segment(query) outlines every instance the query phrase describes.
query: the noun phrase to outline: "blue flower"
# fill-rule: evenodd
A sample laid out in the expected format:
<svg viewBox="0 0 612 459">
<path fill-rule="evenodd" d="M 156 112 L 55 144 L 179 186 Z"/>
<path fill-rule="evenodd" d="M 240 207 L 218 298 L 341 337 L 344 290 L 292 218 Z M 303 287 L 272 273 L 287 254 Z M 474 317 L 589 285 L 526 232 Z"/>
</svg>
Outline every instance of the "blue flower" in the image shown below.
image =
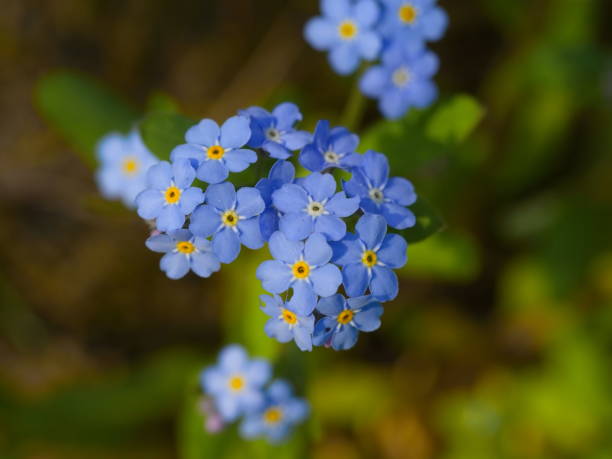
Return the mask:
<svg viewBox="0 0 612 459">
<path fill-rule="evenodd" d="M 185 221 L 185 216 L 191 214 L 197 205 L 203 202 L 204 194 L 200 188 L 190 187 L 195 177 L 195 171 L 188 160 L 183 159 L 175 161 L 172 165 L 165 161 L 158 163 L 149 169 L 147 175 L 147 189 L 143 191 L 137 196 L 136 201 L 139 216 L 145 219 L 156 219 L 157 229 L 163 232 L 169 232 L 181 228 Z"/>
<path fill-rule="evenodd" d="M 405 229 L 413 226 L 416 222 L 414 214 L 405 207 L 414 203 L 417 198 L 412 185 L 409 181 L 403 178 L 389 178 L 389 168 L 388 161 L 385 155 L 368 150 L 364 156 L 361 166 L 353 170 L 352 178 L 343 184 L 348 196 L 357 196 L 361 198 L 360 207 L 366 213 L 378 214 L 382 215 L 390 226 L 396 229 Z"/>
<path fill-rule="evenodd" d="M 250 117 L 250 123 L 251 135 L 248 145 L 253 148 L 260 148 L 269 153 L 272 158 L 281 159 L 287 159 L 291 156 L 293 151 L 303 148 L 311 139 L 311 134 L 305 131 L 299 131 L 293 128 L 295 123 L 302 120 L 302 115 L 296 105 L 292 103 L 282 103 L 275 108 L 271 113 L 259 107 L 251 107 L 245 110 L 241 111 L 241 115 Z"/>
<path fill-rule="evenodd" d="M 300 184 L 286 184 L 272 195 L 274 206 L 283 213 L 279 226 L 281 231 L 291 240 L 296 241 L 304 239 L 314 232 L 322 233 L 330 240 L 340 240 L 346 233 L 346 225 L 340 217 L 347 217 L 353 214 L 359 208 L 359 198 L 347 198 L 344 192 L 336 192 L 336 183 L 332 175 L 315 172 L 300 181 Z"/>
<path fill-rule="evenodd" d="M 361 159 L 361 155 L 355 153 L 359 143 L 359 137 L 342 127 L 336 127 L 331 130 L 329 121 L 322 120 L 318 122 L 315 130 L 313 142 L 305 146 L 300 153 L 299 158 L 300 163 L 307 169 L 314 172 L 320 172 L 328 168 L 339 168 L 348 170 L 360 164 Z"/>
<path fill-rule="evenodd" d="M 314 330 L 314 319 L 312 312 L 316 304 L 315 298 L 311 298 L 312 302 L 308 305 L 297 304 L 294 298 L 285 303 L 278 295 L 260 295 L 260 301 L 266 305 L 262 309 L 267 315 L 271 317 L 265 325 L 265 332 L 269 337 L 277 339 L 279 342 L 284 343 L 294 340 L 299 348 L 303 351 L 312 351 L 312 334 Z"/>
<path fill-rule="evenodd" d="M 376 1 L 370 0 L 321 0 L 321 8 L 323 15 L 312 19 L 305 25 L 305 38 L 316 50 L 329 51 L 329 62 L 337 73 L 344 75 L 352 73 L 357 67 L 361 59 L 372 60 L 378 56 L 383 41 L 374 27 L 379 17 L 380 9 Z"/>
<path fill-rule="evenodd" d="M 409 46 L 394 45 L 383 54 L 382 65 L 372 67 L 365 72 L 360 82 L 360 89 L 365 95 L 379 100 L 379 107 L 384 116 L 391 119 L 402 117 L 411 107 L 424 108 L 431 104 L 437 97 L 437 89 L 431 78 L 437 72 L 439 64 L 437 56 L 424 48 L 422 42 L 414 42 Z"/>
<path fill-rule="evenodd" d="M 192 160 L 197 168 L 197 176 L 200 180 L 212 184 L 223 182 L 229 176 L 229 172 L 242 172 L 251 164 L 257 161 L 257 155 L 253 150 L 243 149 L 251 136 L 249 117 L 235 116 L 228 119 L 220 128 L 214 120 L 205 119 L 188 130 L 185 136 L 187 144 L 178 146 L 172 151 L 171 158 L 174 161 L 180 158 L 186 158 Z"/>
<path fill-rule="evenodd" d="M 316 346 L 330 346 L 336 350 L 346 350 L 352 348 L 356 343 L 360 331 L 370 332 L 378 329 L 381 324 L 380 317 L 383 313 L 383 308 L 381 304 L 368 296 L 347 299 L 339 294 L 326 298 L 320 299 L 316 309 L 325 316 L 316 323 L 313 341 Z"/>
<path fill-rule="evenodd" d="M 292 183 L 295 177 L 295 168 L 291 162 L 279 160 L 272 167 L 269 172 L 268 178 L 263 178 L 259 180 L 255 187 L 259 190 L 266 205 L 266 209 L 260 216 L 260 227 L 262 236 L 265 241 L 268 241 L 270 237 L 279 227 L 279 221 L 280 215 L 277 209 L 273 206 L 272 199 L 272 194 L 279 189 L 285 184 Z"/>
<path fill-rule="evenodd" d="M 237 345 L 230 345 L 223 349 L 220 353 L 217 365 L 205 369 L 201 375 L 201 384 L 204 392 L 213 398 L 215 406 L 225 421 L 232 421 L 244 414 L 260 409 L 265 402 L 262 388 L 268 382 L 271 372 L 270 364 L 266 361 L 261 359 L 249 360 L 248 356 L 243 348 Z"/>
<path fill-rule="evenodd" d="M 442 9 L 436 6 L 436 0 L 382 0 L 385 10 L 383 17 L 382 24 L 380 28 L 385 38 L 404 43 L 423 40 L 430 41 L 434 41 L 439 39 L 443 36 L 448 24 L 448 16 Z"/>
<path fill-rule="evenodd" d="M 387 225 L 383 216 L 372 214 L 364 214 L 356 224 L 356 235 L 349 233 L 342 241 L 331 244 L 334 252 L 334 262 L 343 267 L 343 282 L 347 295 L 351 297 L 363 296 L 369 287 L 372 296 L 381 301 L 390 301 L 398 295 L 398 278 L 392 269 L 398 269 L 405 265 L 407 257 L 407 244 L 404 238 L 395 234 L 387 234 Z"/>
<path fill-rule="evenodd" d="M 210 241 L 199 237 L 194 237 L 190 231 L 185 229 L 180 229 L 169 233 L 152 236 L 146 241 L 146 246 L 154 252 L 165 253 L 160 262 L 160 267 L 170 279 L 179 279 L 183 277 L 191 270 L 201 277 L 207 278 L 213 273 L 219 271 L 220 265 L 218 257 L 213 253 Z"/>
<path fill-rule="evenodd" d="M 314 296 L 326 297 L 335 294 L 342 281 L 342 276 L 338 267 L 330 263 L 333 252 L 323 235 L 316 233 L 312 235 L 304 242 L 289 241 L 281 231 L 273 233 L 269 241 L 269 249 L 275 260 L 269 260 L 262 263 L 258 268 L 256 274 L 266 291 L 273 293 L 283 293 L 292 287 L 293 291 L 292 303 L 300 315 L 309 315 L 311 311 L 310 305 L 315 301 Z"/>
<path fill-rule="evenodd" d="M 213 236 L 213 248 L 222 263 L 230 263 L 235 260 L 240 252 L 241 243 L 251 249 L 257 249 L 263 246 L 264 242 L 261 235 L 258 216 L 265 210 L 265 204 L 258 190 L 250 187 L 240 188 L 237 193 L 232 183 L 225 182 L 221 184 L 209 185 L 206 194 L 206 203 L 194 210 L 189 228 L 196 236 L 207 237 Z"/>
<path fill-rule="evenodd" d="M 142 141 L 137 131 L 132 131 L 127 137 L 117 133 L 112 133 L 101 139 L 96 148 L 97 158 L 100 163 L 100 167 L 96 173 L 96 179 L 102 195 L 108 199 L 122 199 L 126 206 L 134 209 L 136 196 L 146 188 L 146 174 L 149 168 L 158 162 L 157 158 L 151 154 Z"/>
<path fill-rule="evenodd" d="M 294 427 L 308 416 L 309 412 L 309 406 L 307 402 L 292 395 L 292 389 L 290 385 L 282 380 L 277 380 L 272 383 L 266 392 L 266 401 L 264 407 L 256 412 L 247 415 L 240 427 L 240 432 L 243 437 L 249 439 L 262 436 L 266 437 L 273 443 L 277 443 L 281 441 L 289 435 Z"/>
</svg>

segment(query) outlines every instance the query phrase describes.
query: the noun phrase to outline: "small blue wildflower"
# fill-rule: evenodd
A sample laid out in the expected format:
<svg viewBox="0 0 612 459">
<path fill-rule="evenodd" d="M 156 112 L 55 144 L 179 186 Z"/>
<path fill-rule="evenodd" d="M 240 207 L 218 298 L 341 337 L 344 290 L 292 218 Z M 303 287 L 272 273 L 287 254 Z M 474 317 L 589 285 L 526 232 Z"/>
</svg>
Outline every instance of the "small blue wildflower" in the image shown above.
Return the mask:
<svg viewBox="0 0 612 459">
<path fill-rule="evenodd" d="M 364 213 L 369 213 L 382 215 L 390 226 L 399 230 L 414 226 L 416 219 L 413 213 L 406 207 L 414 203 L 417 198 L 412 184 L 404 178 L 389 178 L 389 164 L 385 155 L 372 151 L 367 151 L 364 156 L 361 166 L 353 170 L 352 178 L 343 185 L 348 196 L 357 196 L 361 198 L 360 206 Z"/>
<path fill-rule="evenodd" d="M 330 263 L 333 253 L 324 236 L 319 233 L 312 234 L 305 242 L 298 242 L 290 241 L 281 231 L 273 233 L 269 241 L 269 249 L 275 260 L 264 261 L 257 269 L 256 276 L 261 281 L 264 288 L 269 292 L 278 294 L 293 288 L 292 304 L 296 306 L 297 312 L 302 315 L 308 315 L 311 311 L 310 306 L 315 296 L 326 297 L 335 294 L 342 281 L 342 276 L 338 267 Z"/>
<path fill-rule="evenodd" d="M 187 131 L 185 137 L 187 144 L 177 146 L 172 152 L 171 159 L 174 161 L 180 158 L 186 158 L 192 160 L 197 168 L 197 176 L 200 180 L 212 184 L 220 183 L 227 179 L 229 172 L 242 172 L 251 164 L 257 161 L 257 155 L 253 150 L 243 148 L 251 137 L 250 122 L 248 117 L 242 116 L 235 116 L 228 119 L 221 127 L 213 120 L 205 119 Z"/>
<path fill-rule="evenodd" d="M 382 65 L 371 67 L 364 74 L 360 82 L 360 88 L 363 94 L 372 98 L 377 98 L 379 102 L 379 108 L 385 117 L 395 119 L 403 116 L 411 107 L 422 108 L 429 106 L 437 98 L 438 90 L 431 77 L 438 71 L 439 62 L 437 56 L 424 48 L 422 42 L 412 42 L 410 46 L 393 46 L 383 53 Z"/>
<path fill-rule="evenodd" d="M 117 133 L 111 133 L 102 138 L 96 148 L 97 158 L 100 163 L 100 167 L 96 173 L 96 179 L 102 195 L 108 199 L 122 199 L 126 207 L 135 208 L 135 197 L 147 187 L 146 182 L 146 174 L 149 168 L 158 162 L 157 158 L 151 154 L 144 144 L 138 132 L 134 130 L 127 136 Z"/>
<path fill-rule="evenodd" d="M 160 262 L 160 267 L 170 279 L 179 279 L 183 277 L 191 270 L 199 276 L 205 278 L 209 277 L 213 273 L 219 271 L 220 267 L 220 263 L 218 258 L 213 252 L 211 243 L 206 239 L 198 237 L 194 237 L 190 231 L 185 229 L 180 229 L 169 233 L 151 236 L 146 242 L 146 246 L 154 252 L 165 253 Z"/>
<path fill-rule="evenodd" d="M 398 278 L 392 269 L 398 269 L 405 265 L 407 257 L 407 244 L 404 238 L 396 234 L 387 234 L 387 224 L 383 216 L 372 214 L 364 214 L 356 224 L 356 234 L 349 233 L 341 242 L 331 243 L 334 255 L 333 261 L 343 267 L 343 282 L 347 295 L 351 297 L 363 296 L 369 287 L 372 296 L 381 301 L 390 301 L 398 295 Z"/>
<path fill-rule="evenodd" d="M 260 227 L 262 236 L 265 241 L 268 241 L 271 235 L 278 230 L 280 215 L 278 210 L 273 206 L 272 199 L 272 194 L 279 189 L 285 184 L 292 183 L 295 177 L 295 168 L 291 162 L 279 160 L 272 167 L 267 178 L 263 178 L 258 181 L 255 187 L 259 190 L 266 205 L 266 209 L 260 216 Z"/>
<path fill-rule="evenodd" d="M 314 172 L 320 172 L 329 168 L 339 168 L 348 170 L 359 165 L 362 156 L 355 152 L 359 143 L 359 137 L 342 127 L 336 127 L 330 130 L 330 123 L 326 120 L 322 120 L 317 123 L 312 143 L 306 145 L 300 153 L 299 158 L 300 163 L 307 169 Z"/>
<path fill-rule="evenodd" d="M 314 232 L 320 233 L 332 241 L 340 240 L 346 233 L 346 225 L 341 218 L 348 217 L 358 210 L 359 204 L 359 198 L 348 198 L 344 192 L 336 192 L 337 185 L 332 175 L 315 172 L 301 180 L 299 184 L 286 184 L 272 194 L 274 206 L 283 213 L 280 219 L 279 229 L 291 240 L 296 241 L 304 239 Z"/>
<path fill-rule="evenodd" d="M 312 334 L 314 330 L 314 318 L 312 314 L 317 301 L 313 301 L 308 305 L 297 304 L 294 298 L 290 299 L 288 302 L 284 302 L 278 295 L 260 295 L 260 301 L 266 306 L 261 308 L 267 315 L 271 317 L 265 325 L 265 331 L 268 336 L 276 339 L 283 344 L 293 340 L 302 351 L 312 351 Z"/>
<path fill-rule="evenodd" d="M 175 161 L 172 165 L 165 161 L 159 163 L 151 167 L 147 173 L 147 189 L 143 191 L 137 196 L 136 201 L 139 216 L 145 219 L 156 219 L 157 229 L 163 232 L 169 232 L 181 228 L 185 221 L 185 216 L 191 214 L 197 205 L 203 202 L 204 194 L 200 188 L 190 186 L 195 178 L 195 171 L 188 160 L 182 159 Z"/>
<path fill-rule="evenodd" d="M 385 8 L 385 12 L 383 16 L 382 24 L 380 28 L 384 37 L 402 43 L 408 43 L 411 41 L 434 41 L 438 40 L 443 36 L 448 24 L 448 16 L 444 11 L 436 5 L 436 0 L 381 0 Z"/>
<path fill-rule="evenodd" d="M 265 436 L 271 443 L 276 443 L 280 442 L 288 436 L 294 427 L 308 416 L 309 412 L 309 404 L 304 400 L 293 396 L 291 386 L 286 382 L 282 380 L 276 380 L 270 386 L 266 392 L 265 403 L 264 407 L 256 412 L 251 413 L 246 415 L 245 419 L 240 427 L 240 432 L 243 437 L 248 439 Z"/>
<path fill-rule="evenodd" d="M 356 344 L 360 331 L 369 332 L 376 330 L 380 327 L 381 323 L 380 317 L 383 313 L 383 306 L 369 296 L 346 299 L 341 293 L 327 298 L 320 299 L 316 309 L 325 316 L 316 323 L 313 339 L 313 345 L 330 347 L 336 350 L 348 350 Z"/>
<path fill-rule="evenodd" d="M 235 260 L 240 252 L 241 243 L 251 249 L 260 249 L 264 243 L 261 235 L 258 216 L 265 210 L 265 204 L 258 190 L 250 187 L 241 188 L 236 192 L 234 185 L 228 182 L 220 184 L 210 185 L 206 193 L 206 204 L 200 206 L 193 212 L 189 229 L 196 235 L 202 237 L 213 237 L 213 248 L 222 263 L 230 263 Z"/>
<path fill-rule="evenodd" d="M 306 40 L 316 49 L 322 51 L 329 51 L 329 61 L 334 70 L 341 75 L 349 74 L 355 71 L 361 59 L 372 60 L 377 57 L 381 49 L 382 41 L 378 33 L 374 28 L 379 18 L 380 10 L 378 3 L 372 0 L 321 0 L 321 8 L 323 15 L 312 19 L 307 23 L 304 32 Z"/>
<path fill-rule="evenodd" d="M 271 374 L 271 369 L 269 363 L 262 359 L 249 360 L 248 356 L 244 349 L 237 345 L 229 345 L 220 352 L 217 365 L 205 369 L 201 375 L 201 383 L 204 393 L 212 397 L 216 408 L 224 421 L 232 421 L 244 414 L 260 409 L 264 405 L 265 401 L 262 389 L 269 379 Z"/>
<path fill-rule="evenodd" d="M 292 152 L 303 148 L 311 139 L 311 134 L 305 131 L 299 131 L 293 128 L 295 123 L 302 120 L 302 115 L 296 105 L 292 103 L 282 103 L 275 108 L 271 113 L 260 107 L 251 107 L 240 112 L 241 115 L 248 116 L 250 120 L 251 137 L 247 145 L 253 148 L 260 148 L 269 153 L 272 158 L 281 159 L 287 159 L 292 156 Z"/>
</svg>

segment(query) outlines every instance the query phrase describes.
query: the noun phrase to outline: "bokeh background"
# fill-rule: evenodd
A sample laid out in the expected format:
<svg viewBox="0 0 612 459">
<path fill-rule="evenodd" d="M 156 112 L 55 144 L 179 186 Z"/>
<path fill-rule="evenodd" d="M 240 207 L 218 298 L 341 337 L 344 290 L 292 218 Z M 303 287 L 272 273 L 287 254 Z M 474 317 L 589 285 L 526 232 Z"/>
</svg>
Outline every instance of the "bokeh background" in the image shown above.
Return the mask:
<svg viewBox="0 0 612 459">
<path fill-rule="evenodd" d="M 249 105 L 292 100 L 302 107 L 307 128 L 323 117 L 339 124 L 353 81 L 333 74 L 323 55 L 310 49 L 301 38 L 303 23 L 319 9 L 316 0 L 53 0 L 1 0 L 0 27 L 0 458 L 168 458 L 231 457 L 394 458 L 612 458 L 612 107 L 612 7 L 606 0 L 505 0 L 439 1 L 452 18 L 446 38 L 432 46 L 443 62 L 437 79 L 444 101 L 459 94 L 468 94 L 480 103 L 482 118 L 473 132 L 434 142 L 424 134 L 432 110 L 412 115 L 400 123 L 382 125 L 374 104 L 370 102 L 358 128 L 366 144 L 389 153 L 396 175 L 407 175 L 446 221 L 446 230 L 409 248 L 409 264 L 401 273 L 400 298 L 386 305 L 381 331 L 362 336 L 355 350 L 342 353 L 319 349 L 308 355 L 270 341 L 261 330 L 266 317 L 257 309 L 259 289 L 254 272 L 263 255 L 248 254 L 207 281 L 191 276 L 173 283 L 158 270 L 158 256 L 143 247 L 148 229 L 136 215 L 98 196 L 92 172 L 72 145 L 42 118 L 35 97 L 38 81 L 56 68 L 77 70 L 102 80 L 141 114 L 150 106 L 176 105 L 191 118 L 213 117 L 220 120 Z M 195 407 L 197 373 L 226 342 L 241 341 L 253 353 L 275 359 L 278 368 L 313 405 L 313 418 L 288 444 L 275 450 L 224 439 L 230 450 L 204 434 L 202 418 Z M 448 112 L 449 122 L 463 113 Z"/>
</svg>

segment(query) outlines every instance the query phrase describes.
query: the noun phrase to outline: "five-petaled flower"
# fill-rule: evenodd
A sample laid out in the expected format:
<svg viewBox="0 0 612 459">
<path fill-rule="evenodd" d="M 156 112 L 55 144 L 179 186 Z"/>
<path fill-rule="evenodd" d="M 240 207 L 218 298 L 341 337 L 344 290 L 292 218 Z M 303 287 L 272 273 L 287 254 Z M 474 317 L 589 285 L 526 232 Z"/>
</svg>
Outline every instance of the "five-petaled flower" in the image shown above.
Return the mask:
<svg viewBox="0 0 612 459">
<path fill-rule="evenodd" d="M 381 326 L 380 316 L 384 313 L 382 305 L 371 297 L 367 296 L 346 299 L 343 295 L 337 294 L 328 298 L 322 298 L 317 305 L 317 310 L 325 316 L 316 322 L 313 343 L 318 346 L 330 346 L 336 350 L 346 350 L 352 348 L 356 343 L 360 331 L 369 332 L 376 330 Z"/>
<path fill-rule="evenodd" d="M 288 302 L 284 302 L 278 295 L 261 295 L 260 300 L 265 306 L 262 307 L 263 312 L 271 317 L 265 325 L 265 330 L 266 334 L 282 343 L 286 343 L 293 340 L 302 351 L 312 351 L 312 334 L 314 330 L 314 318 L 312 313 L 316 305 L 315 299 L 311 297 L 311 304 L 306 305 L 298 304 L 294 298 L 290 299 Z"/>
<path fill-rule="evenodd" d="M 310 142 L 312 136 L 309 132 L 296 130 L 293 126 L 297 122 L 302 120 L 302 115 L 296 105 L 292 103 L 285 102 L 277 106 L 271 113 L 260 107 L 251 107 L 240 112 L 241 115 L 248 116 L 250 120 L 251 137 L 247 145 L 253 148 L 260 148 L 269 153 L 272 158 L 281 159 L 287 159 L 291 157 L 292 152 L 300 149 Z"/>
<path fill-rule="evenodd" d="M 292 301 L 300 314 L 305 315 L 310 314 L 309 307 L 316 296 L 326 297 L 335 294 L 342 281 L 342 276 L 338 267 L 330 263 L 333 253 L 331 248 L 324 236 L 319 233 L 312 234 L 305 242 L 290 241 L 281 231 L 273 233 L 269 241 L 269 249 L 275 260 L 264 261 L 258 268 L 256 274 L 258 279 L 262 281 L 264 289 L 272 293 L 283 293 L 292 287 L 293 291 Z"/>
<path fill-rule="evenodd" d="M 210 185 L 206 193 L 206 204 L 200 206 L 193 212 L 189 229 L 196 235 L 202 237 L 213 237 L 213 248 L 222 263 L 230 263 L 236 259 L 240 251 L 241 243 L 251 249 L 257 249 L 262 247 L 264 243 L 261 234 L 258 216 L 265 210 L 265 204 L 258 190 L 250 187 L 241 188 L 236 192 L 234 185 L 228 182 L 220 184 Z"/>
<path fill-rule="evenodd" d="M 383 15 L 381 29 L 383 36 L 387 39 L 392 40 L 396 43 L 408 44 L 412 41 L 434 41 L 439 39 L 443 36 L 448 24 L 448 16 L 444 11 L 435 4 L 437 0 L 381 0 L 385 8 L 385 14 Z"/>
<path fill-rule="evenodd" d="M 398 278 L 392 269 L 399 269 L 405 265 L 407 257 L 407 244 L 404 238 L 396 234 L 387 234 L 387 225 L 383 216 L 372 214 L 364 214 L 356 224 L 356 234 L 348 233 L 342 241 L 331 243 L 334 254 L 333 261 L 343 267 L 343 282 L 347 295 L 351 297 L 356 297 L 364 295 L 368 287 L 372 296 L 381 301 L 390 301 L 398 295 Z"/>
<path fill-rule="evenodd" d="M 359 165 L 362 156 L 355 152 L 359 143 L 359 137 L 343 127 L 330 128 L 330 123 L 326 120 L 322 120 L 317 123 L 312 143 L 306 145 L 300 153 L 299 158 L 300 163 L 307 169 L 314 172 L 320 172 L 329 168 L 339 168 L 348 170 Z"/>
<path fill-rule="evenodd" d="M 289 240 L 296 241 L 302 240 L 314 232 L 320 233 L 330 240 L 335 241 L 340 240 L 346 233 L 346 224 L 341 218 L 348 217 L 358 210 L 359 204 L 359 198 L 347 198 L 344 192 L 336 192 L 337 185 L 332 175 L 315 172 L 300 180 L 300 184 L 286 184 L 272 195 L 274 206 L 283 214 L 280 220 L 279 228 Z"/>
<path fill-rule="evenodd" d="M 214 121 L 210 119 L 205 119 L 188 130 L 185 135 L 186 144 L 178 146 L 172 151 L 171 158 L 174 162 L 180 158 L 186 158 L 192 160 L 197 168 L 197 176 L 200 180 L 212 184 L 223 182 L 229 176 L 229 172 L 242 172 L 251 164 L 257 161 L 257 155 L 253 150 L 243 148 L 251 136 L 250 121 L 248 117 L 242 116 L 235 116 L 228 119 L 221 127 Z"/>
<path fill-rule="evenodd" d="M 218 257 L 213 253 L 212 246 L 209 240 L 199 237 L 195 237 L 189 230 L 183 229 L 179 229 L 166 234 L 162 234 L 151 236 L 146 242 L 146 246 L 154 252 L 165 253 L 160 262 L 160 267 L 170 279 L 179 279 L 183 277 L 191 270 L 199 276 L 206 278 L 220 269 L 220 263 Z"/>
<path fill-rule="evenodd" d="M 414 203 L 417 198 L 412 184 L 404 178 L 389 178 L 389 165 L 386 156 L 380 153 L 369 151 L 364 155 L 362 163 L 358 168 L 353 169 L 352 179 L 344 183 L 344 188 L 348 196 L 357 196 L 361 198 L 360 207 L 366 213 L 381 214 L 390 226 L 399 230 L 414 226 L 416 219 L 413 213 L 406 207 Z"/>
<path fill-rule="evenodd" d="M 255 187 L 259 190 L 266 205 L 266 209 L 260 216 L 260 227 L 262 236 L 265 241 L 268 241 L 271 235 L 278 230 L 280 215 L 278 209 L 273 205 L 272 198 L 273 193 L 287 183 L 292 183 L 295 177 L 295 168 L 291 162 L 280 160 L 274 164 L 270 170 L 267 178 L 263 178 L 258 181 Z"/>
<path fill-rule="evenodd" d="M 185 221 L 185 216 L 191 214 L 197 205 L 203 202 L 204 194 L 200 188 L 190 186 L 195 178 L 195 172 L 189 161 L 185 159 L 178 159 L 171 164 L 164 161 L 152 166 L 147 173 L 147 189 L 143 191 L 137 196 L 136 201 L 138 208 L 138 214 L 145 219 L 156 219 L 156 225 L 158 230 L 165 232 L 173 231 L 182 227 Z"/>
</svg>

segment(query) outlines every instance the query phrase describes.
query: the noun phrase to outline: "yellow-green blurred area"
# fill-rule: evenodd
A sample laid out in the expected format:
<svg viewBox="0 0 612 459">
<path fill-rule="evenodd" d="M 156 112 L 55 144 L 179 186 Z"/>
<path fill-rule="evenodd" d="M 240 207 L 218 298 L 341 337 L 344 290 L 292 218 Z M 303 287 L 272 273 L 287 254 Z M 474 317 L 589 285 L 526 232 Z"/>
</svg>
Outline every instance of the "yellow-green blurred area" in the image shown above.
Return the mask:
<svg viewBox="0 0 612 459">
<path fill-rule="evenodd" d="M 149 108 L 175 106 L 192 119 L 211 117 L 221 121 L 241 108 L 292 100 L 300 105 L 309 129 L 322 117 L 339 124 L 354 81 L 334 75 L 323 54 L 311 50 L 301 37 L 303 23 L 318 11 L 317 0 L 1 0 L 0 25 L 0 459 L 161 458 L 273 457 L 429 459 L 552 458 L 612 458 L 612 5 L 607 0 L 439 0 L 452 19 L 448 34 L 432 47 L 440 56 L 440 101 L 430 109 L 394 123 L 384 123 L 371 101 L 359 128 L 364 148 L 376 148 L 390 155 L 394 175 L 405 175 L 446 221 L 446 230 L 409 248 L 409 264 L 400 273 L 400 296 L 386 306 L 381 330 L 362 335 L 355 349 L 341 353 L 317 348 L 311 355 L 298 352 L 293 344 L 279 345 L 264 335 L 255 268 L 268 254 L 244 251 L 240 259 L 206 281 L 193 276 L 170 282 L 158 268 L 159 256 L 144 248 L 148 228 L 135 214 L 103 200 L 97 193 L 92 170 L 78 155 L 81 149 L 43 120 L 33 100 L 39 80 L 58 68 L 80 71 L 104 83 L 142 115 Z M 287 444 L 277 448 L 239 441 L 232 430 L 220 437 L 208 436 L 197 408 L 197 373 L 227 342 L 240 342 L 253 354 L 273 358 L 277 369 L 312 403 L 312 417 Z"/>
</svg>

